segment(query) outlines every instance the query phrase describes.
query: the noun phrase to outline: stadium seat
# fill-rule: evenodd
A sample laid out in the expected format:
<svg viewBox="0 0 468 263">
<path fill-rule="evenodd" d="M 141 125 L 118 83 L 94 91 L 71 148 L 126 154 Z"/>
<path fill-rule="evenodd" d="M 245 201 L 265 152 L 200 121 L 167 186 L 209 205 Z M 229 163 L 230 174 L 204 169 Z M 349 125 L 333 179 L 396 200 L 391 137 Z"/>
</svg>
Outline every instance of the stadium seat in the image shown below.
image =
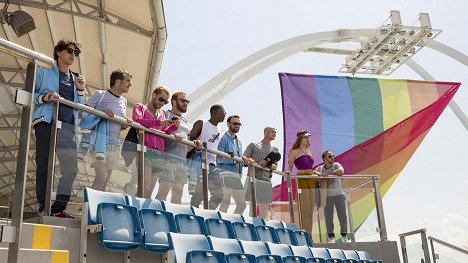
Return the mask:
<svg viewBox="0 0 468 263">
<path fill-rule="evenodd" d="M 249 223 L 241 222 L 232 222 L 232 227 L 234 231 L 235 235 L 239 240 L 252 241 L 257 241 L 258 237 L 257 232 L 254 225 Z"/>
<path fill-rule="evenodd" d="M 127 251 L 140 246 L 142 242 L 142 232 L 138 215 L 138 211 L 135 207 L 123 204 L 109 203 L 99 203 L 97 210 L 97 223 L 102 225 L 102 231 L 98 233 L 98 241 L 101 246 L 108 249 L 120 251 Z"/>
<path fill-rule="evenodd" d="M 162 253 L 167 252 L 170 248 L 168 240 L 167 233 L 172 232 L 178 232 L 175 224 L 173 215 L 169 212 L 153 209 L 141 209 L 139 212 L 139 216 L 142 223 L 142 228 L 144 229 L 143 246 L 144 249 L 151 252 Z"/>
<path fill-rule="evenodd" d="M 256 263 L 256 259 L 254 255 L 243 253 L 240 245 L 238 241 L 234 239 L 229 239 L 219 238 L 208 236 L 207 238 L 212 249 L 216 251 L 219 251 L 224 253 L 226 257 L 226 261 L 229 263 Z"/>
<path fill-rule="evenodd" d="M 277 255 L 271 255 L 265 245 L 262 241 L 245 241 L 239 240 L 239 242 L 244 253 L 251 254 L 255 256 L 256 256 L 257 260 L 258 263 L 280 263 L 283 261 L 282 260 L 281 256 Z"/>
<path fill-rule="evenodd" d="M 106 203 L 125 204 L 125 199 L 123 195 L 119 193 L 110 193 L 96 190 L 86 187 L 84 190 L 84 201 L 87 205 L 87 211 L 88 216 L 86 225 L 89 224 L 97 224 L 97 208 L 100 203 Z"/>
<path fill-rule="evenodd" d="M 322 262 L 330 262 L 326 260 L 328 259 L 331 259 L 331 257 L 327 249 L 325 248 L 320 248 L 310 247 L 310 250 L 314 258 L 320 258 L 325 260 Z"/>
<path fill-rule="evenodd" d="M 289 229 L 295 231 L 300 230 L 298 226 L 294 223 L 290 223 L 286 222 L 285 224 L 284 222 L 284 228 Z"/>
<path fill-rule="evenodd" d="M 327 249 L 329 253 L 331 258 L 334 259 L 340 259 L 342 263 L 354 263 L 358 261 L 351 259 L 346 259 L 346 257 L 342 250 L 340 249 Z"/>
<path fill-rule="evenodd" d="M 272 255 L 280 255 L 282 258 L 284 263 L 305 263 L 306 259 L 303 257 L 294 255 L 289 245 L 285 244 L 266 243 L 267 248 Z"/>
<path fill-rule="evenodd" d="M 215 237 L 224 238 L 236 238 L 231 224 L 228 220 L 219 219 L 211 218 L 207 218 L 209 219 L 205 219 L 205 223 L 207 231 L 207 234 Z"/>
<path fill-rule="evenodd" d="M 342 250 L 342 251 L 344 254 L 346 259 L 351 259 L 355 261 L 353 262 L 362 263 L 370 263 L 370 261 L 366 260 L 361 260 L 358 255 L 356 251 L 354 250 Z"/>
<path fill-rule="evenodd" d="M 219 216 L 223 219 L 228 220 L 232 223 L 237 222 L 245 222 L 243 216 L 238 214 L 234 214 L 226 213 L 218 211 Z"/>
<path fill-rule="evenodd" d="M 264 220 L 265 225 L 272 227 L 275 229 L 280 228 L 284 228 L 283 222 L 278 220 Z"/>
<path fill-rule="evenodd" d="M 167 202 L 168 201 L 163 201 L 162 204 L 163 210 L 170 212 L 175 216 L 179 214 L 184 214 L 193 215 L 193 213 L 192 208 L 188 205 L 175 204 Z"/>
<path fill-rule="evenodd" d="M 297 245 L 297 242 L 294 235 L 293 231 L 288 229 L 282 228 L 276 228 L 275 231 L 278 238 L 278 243 L 282 244 L 293 245 Z"/>
<path fill-rule="evenodd" d="M 250 223 L 256 226 L 265 225 L 265 223 L 263 219 L 258 217 L 244 217 L 244 221 L 248 223 Z"/>
<path fill-rule="evenodd" d="M 144 208 L 151 209 L 163 210 L 162 205 L 160 201 L 156 199 L 148 199 L 136 197 L 128 195 L 126 195 L 125 198 L 126 204 L 136 207 L 139 210 Z"/>
<path fill-rule="evenodd" d="M 212 251 L 205 235 L 191 235 L 176 233 L 168 233 L 169 244 L 171 248 L 168 252 L 169 262 L 179 263 L 198 262 L 226 262 L 224 261 L 218 261 L 220 260 L 224 260 L 224 254 L 220 252 L 216 252 Z M 220 255 L 222 255 L 222 259 L 219 259 Z M 212 253 L 205 253 L 210 252 Z"/>
<path fill-rule="evenodd" d="M 196 234 L 207 235 L 207 231 L 205 225 L 203 217 L 198 216 L 190 214 L 178 214 L 174 216 L 177 229 L 179 233 L 188 234 Z"/>
<path fill-rule="evenodd" d="M 309 247 L 307 246 L 290 246 L 291 249 L 294 255 L 304 257 L 307 261 L 305 262 L 309 263 L 313 263 L 311 262 L 318 263 L 324 263 L 326 262 L 325 259 L 317 257 L 314 257 Z"/>
<path fill-rule="evenodd" d="M 297 231 L 293 231 L 293 233 L 297 243 L 297 245 L 302 246 L 304 246 L 303 245 L 312 247 L 313 245 L 313 243 L 310 235 L 307 231 L 303 230 L 295 230 Z"/>
<path fill-rule="evenodd" d="M 371 259 L 371 258 L 368 252 L 366 251 L 356 251 L 356 252 L 361 260 L 367 260 L 372 263 L 381 263 L 383 262 L 379 260 L 375 260 Z"/>
<path fill-rule="evenodd" d="M 212 218 L 219 219 L 220 217 L 217 211 L 214 210 L 202 209 L 194 207 L 191 207 L 193 212 L 195 215 L 203 217 L 205 220 L 209 218 Z"/>
<path fill-rule="evenodd" d="M 272 227 L 261 225 L 256 225 L 255 228 L 257 232 L 259 240 L 265 242 L 267 242 L 278 243 L 278 239 L 275 231 Z"/>
</svg>

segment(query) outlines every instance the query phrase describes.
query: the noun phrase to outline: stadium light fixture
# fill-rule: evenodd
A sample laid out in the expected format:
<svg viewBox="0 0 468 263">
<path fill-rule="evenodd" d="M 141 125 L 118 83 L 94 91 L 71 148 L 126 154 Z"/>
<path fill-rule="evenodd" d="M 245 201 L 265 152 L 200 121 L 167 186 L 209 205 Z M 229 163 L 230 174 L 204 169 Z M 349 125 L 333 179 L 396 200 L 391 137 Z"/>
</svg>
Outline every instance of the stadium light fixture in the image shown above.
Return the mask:
<svg viewBox="0 0 468 263">
<path fill-rule="evenodd" d="M 3 9 L 0 10 L 0 23 L 4 24 L 6 23 L 11 26 L 16 35 L 20 37 L 32 31 L 36 28 L 34 21 L 31 15 L 24 11 L 19 10 L 12 12 L 7 11 L 9 5 L 8 0 Z"/>
</svg>

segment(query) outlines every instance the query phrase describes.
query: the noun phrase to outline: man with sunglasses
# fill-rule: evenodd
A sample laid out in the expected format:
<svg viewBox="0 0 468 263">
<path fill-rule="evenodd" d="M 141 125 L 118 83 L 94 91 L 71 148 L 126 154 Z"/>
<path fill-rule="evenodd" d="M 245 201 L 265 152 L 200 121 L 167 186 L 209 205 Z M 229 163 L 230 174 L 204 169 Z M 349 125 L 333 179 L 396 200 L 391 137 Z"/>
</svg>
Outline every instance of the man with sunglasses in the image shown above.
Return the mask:
<svg viewBox="0 0 468 263">
<path fill-rule="evenodd" d="M 223 181 L 223 198 L 219 210 L 226 213 L 231 203 L 231 196 L 237 204 L 234 213 L 238 214 L 242 214 L 246 208 L 244 187 L 241 181 L 241 179 L 243 164 L 234 161 L 230 159 L 217 156 L 217 169 Z M 218 145 L 218 150 L 229 154 L 233 157 L 241 157 L 246 165 L 250 165 L 250 159 L 242 155 L 242 144 L 238 138 L 237 134 L 240 130 L 241 124 L 239 115 L 231 115 L 227 120 L 228 131 L 222 137 Z"/>
<path fill-rule="evenodd" d="M 340 231 L 342 238 L 342 242 L 347 242 L 347 219 L 345 202 L 345 198 L 341 184 L 341 178 L 331 178 L 326 181 L 328 181 L 326 205 L 324 211 L 325 215 L 326 227 L 328 235 L 328 240 L 331 244 L 335 242 L 334 225 L 333 220 L 335 206 L 336 208 L 340 226 Z M 340 163 L 334 161 L 334 153 L 330 150 L 325 150 L 322 154 L 323 165 L 319 166 L 315 170 L 319 176 L 323 176 L 325 177 L 329 175 L 342 176 L 344 173 L 344 169 Z"/>
<path fill-rule="evenodd" d="M 75 41 L 69 40 L 60 40 L 54 48 L 53 54 L 56 64 L 49 69 L 43 68 L 38 69 L 36 75 L 34 98 L 34 108 L 32 118 L 32 123 L 35 130 L 36 142 L 36 195 L 39 206 L 39 211 L 41 215 L 45 208 L 45 202 L 49 156 L 49 149 L 52 120 L 53 101 L 58 101 L 60 97 L 76 103 L 84 103 L 85 78 L 77 73 L 72 72 L 70 68 L 73 64 L 81 51 L 81 45 Z M 53 216 L 68 218 L 73 218 L 73 216 L 64 211 L 69 201 L 73 183 L 77 174 L 77 149 L 76 145 L 75 132 L 78 122 L 78 116 L 79 110 L 60 104 L 58 117 L 57 130 L 56 155 L 60 164 L 61 176 L 58 183 L 56 199 L 52 206 L 51 212 Z"/>
<path fill-rule="evenodd" d="M 93 165 L 95 172 L 95 178 L 91 187 L 98 190 L 104 191 L 113 170 L 119 170 L 120 146 L 120 134 L 122 130 L 128 128 L 128 126 L 124 126 L 118 123 L 101 119 L 95 129 L 96 135 L 94 151 L 94 161 Z M 111 118 L 117 116 L 126 119 L 128 123 L 132 123 L 130 119 L 126 117 L 127 100 L 122 95 L 129 92 L 129 90 L 132 85 L 132 75 L 129 71 L 121 69 L 115 69 L 110 76 L 110 89 L 106 90 L 97 90 L 92 94 L 86 103 L 86 105 L 104 112 Z M 108 125 L 103 130 L 106 132 L 99 132 L 98 125 Z M 102 150 L 98 150 L 97 144 L 101 142 L 105 142 Z M 82 123 L 86 121 L 82 119 Z"/>
</svg>

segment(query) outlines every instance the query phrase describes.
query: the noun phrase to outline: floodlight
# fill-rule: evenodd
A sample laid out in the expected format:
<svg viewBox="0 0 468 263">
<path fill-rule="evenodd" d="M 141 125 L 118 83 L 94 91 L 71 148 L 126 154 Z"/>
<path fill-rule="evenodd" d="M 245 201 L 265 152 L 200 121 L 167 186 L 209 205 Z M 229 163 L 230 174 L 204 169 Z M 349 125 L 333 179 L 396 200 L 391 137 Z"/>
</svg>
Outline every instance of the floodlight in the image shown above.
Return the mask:
<svg viewBox="0 0 468 263">
<path fill-rule="evenodd" d="M 24 11 L 20 10 L 15 11 L 11 13 L 7 12 L 8 2 L 0 12 L 0 23 L 6 23 L 10 25 L 17 36 L 20 37 L 32 31 L 36 28 L 34 21 L 31 15 Z"/>
</svg>

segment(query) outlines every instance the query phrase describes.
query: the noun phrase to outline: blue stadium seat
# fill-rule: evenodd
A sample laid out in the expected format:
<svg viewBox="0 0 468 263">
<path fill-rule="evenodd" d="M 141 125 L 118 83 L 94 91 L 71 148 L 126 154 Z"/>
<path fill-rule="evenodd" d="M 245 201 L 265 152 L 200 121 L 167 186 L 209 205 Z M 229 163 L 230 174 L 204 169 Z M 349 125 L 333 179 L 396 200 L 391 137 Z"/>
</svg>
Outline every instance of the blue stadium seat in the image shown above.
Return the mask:
<svg viewBox="0 0 468 263">
<path fill-rule="evenodd" d="M 352 259 L 346 259 L 346 257 L 342 250 L 340 249 L 327 249 L 329 253 L 331 258 L 336 259 L 340 259 L 342 263 L 355 263 L 356 261 Z"/>
<path fill-rule="evenodd" d="M 252 255 L 256 256 L 257 260 L 258 263 L 280 263 L 283 261 L 282 260 L 281 256 L 277 255 L 271 255 L 265 245 L 262 241 L 245 241 L 239 240 L 239 242 L 244 253 L 252 254 Z"/>
<path fill-rule="evenodd" d="M 98 233 L 98 241 L 101 246 L 108 249 L 120 251 L 127 251 L 140 246 L 142 242 L 142 231 L 137 209 L 135 207 L 123 204 L 109 203 L 99 203 L 97 210 L 97 223 L 102 225 L 102 231 Z"/>
<path fill-rule="evenodd" d="M 282 258 L 284 263 L 305 263 L 306 259 L 303 257 L 294 255 L 289 245 L 285 244 L 266 243 L 265 246 L 266 245 L 271 255 L 280 255 Z"/>
<path fill-rule="evenodd" d="M 325 248 L 309 247 L 311 248 L 309 248 L 314 258 L 320 258 L 325 260 L 322 262 L 330 262 L 326 260 L 329 259 L 331 259 L 331 257 L 327 249 Z"/>
<path fill-rule="evenodd" d="M 272 227 L 275 229 L 280 228 L 284 228 L 283 222 L 278 220 L 264 220 L 265 225 Z"/>
<path fill-rule="evenodd" d="M 380 260 L 375 260 L 371 259 L 371 258 L 368 252 L 366 251 L 356 251 L 356 252 L 361 260 L 368 260 L 369 262 L 376 263 L 382 263 L 382 261 Z"/>
<path fill-rule="evenodd" d="M 342 250 L 342 251 L 344 254 L 346 259 L 351 259 L 355 261 L 353 262 L 364 263 L 370 263 L 370 261 L 366 260 L 361 260 L 359 257 L 359 256 L 355 250 Z"/>
<path fill-rule="evenodd" d="M 231 223 L 227 220 L 212 218 L 207 218 L 209 219 L 205 219 L 205 223 L 207 230 L 207 234 L 215 237 L 224 238 L 236 238 Z"/>
<path fill-rule="evenodd" d="M 305 262 L 310 263 L 314 262 L 320 263 L 324 263 L 326 262 L 325 259 L 318 257 L 314 257 L 309 247 L 307 246 L 292 246 L 290 247 L 293 252 L 294 255 L 299 256 L 305 257 L 307 261 Z"/>
<path fill-rule="evenodd" d="M 239 240 L 252 241 L 257 241 L 258 237 L 257 232 L 254 225 L 249 223 L 241 222 L 232 222 L 232 227 L 234 231 L 235 235 Z"/>
<path fill-rule="evenodd" d="M 224 253 L 226 257 L 226 261 L 229 263 L 256 263 L 256 259 L 254 255 L 243 253 L 240 245 L 238 241 L 234 239 L 229 239 L 219 238 L 208 236 L 207 238 L 212 249 L 216 251 L 219 251 Z"/>
<path fill-rule="evenodd" d="M 217 211 L 214 210 L 202 209 L 194 207 L 191 207 L 193 212 L 195 215 L 203 217 L 205 220 L 209 218 L 214 218 L 219 219 L 220 217 Z"/>
<path fill-rule="evenodd" d="M 188 234 L 196 234 L 207 235 L 207 231 L 205 225 L 203 217 L 198 216 L 190 214 L 178 214 L 174 216 L 177 229 L 179 233 Z"/>
<path fill-rule="evenodd" d="M 87 212 L 88 216 L 87 220 L 87 224 L 97 224 L 97 208 L 100 203 L 106 203 L 125 204 L 125 199 L 123 195 L 119 193 L 110 193 L 96 190 L 86 187 L 84 190 L 84 202 L 87 203 L 87 208 L 88 206 Z"/>
<path fill-rule="evenodd" d="M 205 235 L 189 235 L 177 233 L 168 233 L 169 244 L 172 249 L 168 252 L 169 262 L 179 263 L 198 262 L 196 263 L 203 262 L 226 262 L 224 261 L 218 261 L 220 260 L 224 260 L 224 254 L 220 252 L 216 252 L 212 251 Z M 205 253 L 210 252 L 212 253 Z"/>
<path fill-rule="evenodd" d="M 303 230 L 295 230 L 297 231 L 293 231 L 295 239 L 296 239 L 297 243 L 297 245 L 302 246 L 304 246 L 303 245 L 312 247 L 313 245 L 313 243 L 310 235 L 307 231 Z"/>
<path fill-rule="evenodd" d="M 188 205 L 176 204 L 170 203 L 166 201 L 163 201 L 162 204 L 163 210 L 170 212 L 175 216 L 179 214 L 184 214 L 193 215 L 193 213 L 192 208 Z"/>
<path fill-rule="evenodd" d="M 280 244 L 297 245 L 297 242 L 294 235 L 293 231 L 288 229 L 282 228 L 276 228 L 275 231 L 277 235 L 278 239 L 278 241 Z"/>
<path fill-rule="evenodd" d="M 275 231 L 272 227 L 261 225 L 256 225 L 255 228 L 257 232 L 259 240 L 265 242 L 279 243 L 278 242 L 278 238 Z"/>
<path fill-rule="evenodd" d="M 153 209 L 141 209 L 139 212 L 139 216 L 142 223 L 142 227 L 144 230 L 143 248 L 148 251 L 153 252 L 159 253 L 163 253 L 167 252 L 170 248 L 168 240 L 167 233 L 172 232 L 178 232 L 175 224 L 173 215 L 169 212 Z"/>
<path fill-rule="evenodd" d="M 125 198 L 126 204 L 136 207 L 139 210 L 143 208 L 152 209 L 163 210 L 162 205 L 160 201 L 156 199 L 148 199 L 136 197 L 128 195 L 126 195 Z"/>
<path fill-rule="evenodd" d="M 300 230 L 298 226 L 294 223 L 290 223 L 286 222 L 287 223 L 282 223 L 284 224 L 284 228 L 289 229 L 295 231 Z"/>
<path fill-rule="evenodd" d="M 256 226 L 263 225 L 265 225 L 264 219 L 257 217 L 244 217 L 244 221 L 248 223 L 250 223 Z"/>
<path fill-rule="evenodd" d="M 218 211 L 219 216 L 223 219 L 228 220 L 232 223 L 235 222 L 245 222 L 243 216 L 239 214 L 234 214 L 226 213 Z"/>
</svg>

